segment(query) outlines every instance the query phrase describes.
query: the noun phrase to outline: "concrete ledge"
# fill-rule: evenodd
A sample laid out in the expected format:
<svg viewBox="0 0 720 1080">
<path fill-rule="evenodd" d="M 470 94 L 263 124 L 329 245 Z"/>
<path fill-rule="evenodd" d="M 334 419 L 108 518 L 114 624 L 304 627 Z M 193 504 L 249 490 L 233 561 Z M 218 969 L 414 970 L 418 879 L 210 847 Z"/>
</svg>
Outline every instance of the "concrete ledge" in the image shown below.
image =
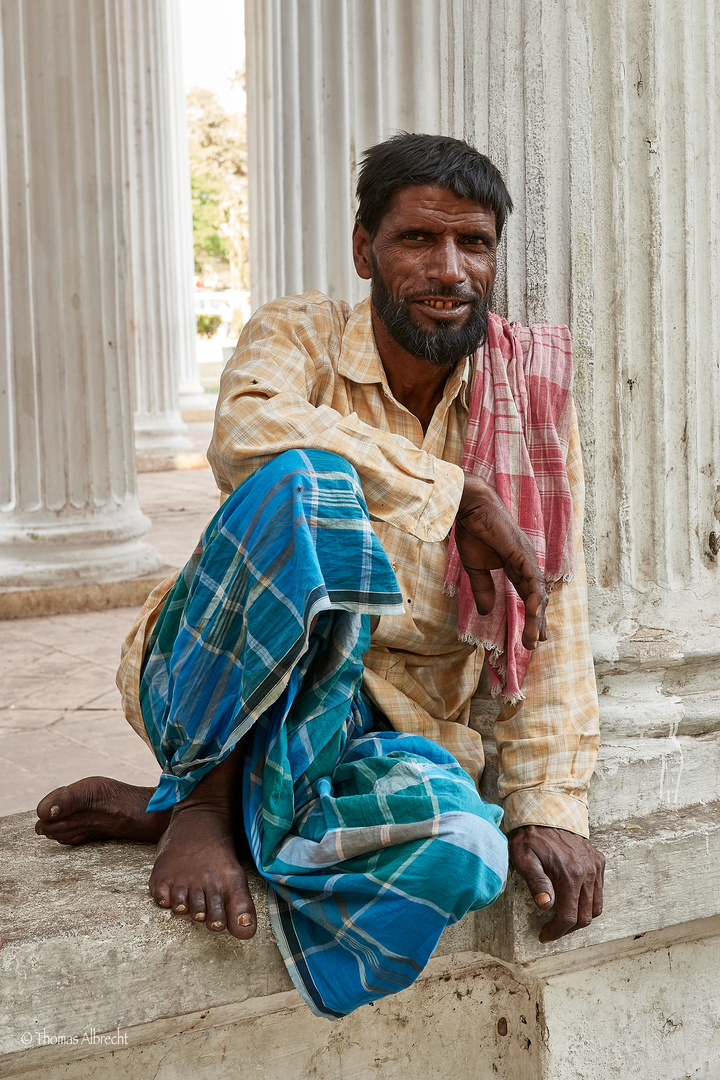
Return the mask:
<svg viewBox="0 0 720 1080">
<path fill-rule="evenodd" d="M 0 888 L 0 1076 L 104 1077 L 100 1062 L 125 1061 L 122 1069 L 114 1064 L 112 1076 L 156 1075 L 139 1068 L 142 1045 L 181 1038 L 199 1054 L 209 1038 L 221 1060 L 226 1039 L 240 1052 L 249 1039 L 253 1046 L 266 1026 L 281 1043 L 287 1023 L 314 1045 L 324 1046 L 332 1026 L 312 1018 L 293 989 L 268 924 L 263 884 L 255 872 L 249 874 L 259 920 L 257 936 L 246 944 L 217 935 L 155 907 L 145 888 L 154 860 L 153 846 L 114 842 L 69 849 L 34 835 L 32 813 L 0 820 L 0 842 L 8 868 Z M 608 856 L 605 915 L 589 928 L 549 947 L 540 945 L 536 937 L 542 922 L 523 884 L 512 880 L 503 899 L 491 909 L 470 916 L 444 934 L 423 983 L 341 1022 L 344 1031 L 356 1030 L 361 1013 L 389 1040 L 394 1026 L 410 1023 L 421 1047 L 423 1020 L 412 1012 L 420 1007 L 436 1018 L 439 1064 L 424 1072 L 414 1065 L 387 1076 L 442 1076 L 442 1033 L 458 1020 L 450 1013 L 473 986 L 480 997 L 464 1006 L 468 1020 L 485 1025 L 482 1040 L 498 1067 L 492 1074 L 510 1079 L 616 1075 L 590 1069 L 575 1043 L 563 1049 L 568 1071 L 559 1070 L 548 1050 L 544 1001 L 556 1000 L 555 1029 L 563 1031 L 563 1016 L 585 985 L 600 986 L 606 970 L 608 986 L 623 986 L 644 970 L 632 957 L 662 955 L 686 942 L 689 957 L 701 938 L 718 939 L 720 902 L 720 816 L 717 805 L 635 820 L 636 827 L 599 830 L 593 838 Z M 46 1072 L 48 1062 L 60 1063 L 59 1047 L 38 1045 L 38 1033 L 113 1033 L 131 1030 L 133 1053 L 84 1046 L 62 1048 L 63 1071 Z M 475 1036 L 450 1052 L 464 1063 L 462 1077 L 475 1076 Z M 642 1009 L 653 1016 L 652 977 L 646 974 L 637 985 L 647 999 Z M 515 1042 L 500 1040 L 494 1026 L 499 1016 L 514 1025 Z M 326 1065 L 316 1075 L 329 1078 L 361 1075 Z M 710 967 L 703 977 L 714 978 L 716 944 L 703 953 Z M 304 1064 L 281 1075 L 305 1080 L 309 1059 Z M 582 1023 L 593 1025 L 593 1005 L 588 999 Z M 93 1072 L 84 1073 L 81 1058 L 94 1054 Z M 614 1044 L 608 1033 L 602 1051 L 610 1061 Z M 294 1047 L 289 1042 L 280 1056 L 286 1068 Z M 673 1004 L 677 1014 L 688 994 L 687 987 Z M 184 1077 L 181 1054 L 172 1077 Z M 32 1040 L 26 1050 L 19 1041 L 26 1031 Z M 366 1076 L 385 1076 L 381 1063 Z M 666 1073 L 632 1073 L 653 1080 Z M 484 1002 L 495 1002 L 492 1023 Z M 207 1076 L 237 1075 L 219 1068 Z M 219 1031 L 218 1036 L 200 1035 L 206 1027 Z M 688 1024 L 698 1010 L 689 1003 Z M 592 967 L 591 984 L 582 973 Z"/>
<path fill-rule="evenodd" d="M 165 564 L 154 574 L 132 579 L 96 584 L 76 585 L 58 588 L 0 589 L 0 619 L 6 620 L 82 611 L 96 611 L 114 608 L 141 606 L 155 587 L 169 575 L 175 573 L 177 568 Z"/>
<path fill-rule="evenodd" d="M 287 991 L 292 987 L 270 929 L 262 881 L 253 870 L 249 880 L 258 911 L 258 933 L 250 943 L 240 943 L 227 935 L 217 936 L 155 907 L 145 888 L 154 860 L 154 848 L 138 844 L 102 843 L 73 850 L 34 835 L 33 813 L 0 819 L 0 844 L 12 873 L 0 887 L 0 911 L 12 914 L 12 921 L 1 926 L 0 972 L 15 1026 L 25 1031 L 62 1020 L 67 1028 L 82 1017 L 92 1016 L 97 1031 L 147 1022 L 167 1015 L 167 1001 L 156 993 L 159 985 L 173 985 L 173 1013 L 178 1014 Z M 593 838 L 607 856 L 605 913 L 589 927 L 547 947 L 536 939 L 545 918 L 538 913 L 523 882 L 512 879 L 503 898 L 490 909 L 470 916 L 444 932 L 436 956 L 478 951 L 511 963 L 525 963 L 614 941 L 720 914 L 720 808 L 716 805 L 636 820 L 636 827 L 599 830 Z M 64 991 L 61 1002 L 47 999 L 47 980 L 50 963 Z M 109 964 L 113 971 L 112 995 L 97 993 Z M 11 1049 L 0 1037 L 0 1052 Z"/>
<path fill-rule="evenodd" d="M 624 940 L 698 919 L 708 919 L 720 914 L 720 803 L 673 810 L 661 810 L 647 818 L 638 817 L 590 831 L 592 841 L 606 855 L 604 913 L 587 928 L 546 946 L 538 942 L 538 934 L 545 918 L 539 914 L 523 881 L 513 874 L 502 898 L 492 908 L 473 914 L 445 932 L 438 951 L 479 951 L 512 963 L 524 964 L 558 954 L 568 954 L 591 947 Z"/>
</svg>

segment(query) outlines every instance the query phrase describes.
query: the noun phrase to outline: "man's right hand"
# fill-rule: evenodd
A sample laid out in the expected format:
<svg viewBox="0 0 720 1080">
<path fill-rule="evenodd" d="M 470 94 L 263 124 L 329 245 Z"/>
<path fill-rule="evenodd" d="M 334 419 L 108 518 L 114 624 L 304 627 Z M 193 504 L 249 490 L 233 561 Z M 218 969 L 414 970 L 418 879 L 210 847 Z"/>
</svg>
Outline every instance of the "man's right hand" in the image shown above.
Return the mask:
<svg viewBox="0 0 720 1080">
<path fill-rule="evenodd" d="M 548 599 L 543 575 L 538 566 L 532 544 L 526 534 L 522 531 L 497 494 L 490 486 L 474 474 L 466 473 L 464 490 L 456 517 L 455 539 L 461 561 L 469 577 L 475 603 L 481 615 L 489 614 L 495 604 L 495 589 L 490 570 L 502 568 L 524 602 L 525 608 L 525 623 L 522 644 L 531 651 L 539 641 L 546 640 L 545 611 Z"/>
</svg>

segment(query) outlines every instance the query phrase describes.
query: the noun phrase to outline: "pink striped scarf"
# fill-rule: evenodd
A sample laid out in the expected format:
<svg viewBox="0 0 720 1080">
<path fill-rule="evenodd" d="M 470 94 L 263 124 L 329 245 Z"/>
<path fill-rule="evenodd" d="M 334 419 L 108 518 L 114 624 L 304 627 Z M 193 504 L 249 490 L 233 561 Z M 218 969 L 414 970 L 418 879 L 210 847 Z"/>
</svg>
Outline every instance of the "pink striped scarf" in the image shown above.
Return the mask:
<svg viewBox="0 0 720 1080">
<path fill-rule="evenodd" d="M 462 464 L 463 469 L 477 474 L 490 484 L 533 544 L 540 569 L 544 572 L 548 591 L 559 582 L 572 580 L 574 568 L 573 512 L 566 460 L 572 413 L 572 344 L 567 326 L 521 327 L 491 313 L 487 340 L 482 354 L 476 353 L 468 429 Z M 524 605 L 502 570 L 492 571 L 496 596 L 494 608 L 488 616 L 478 615 L 467 576 L 458 554 L 452 529 L 444 581 L 445 592 L 459 595 L 458 637 L 462 640 L 486 648 L 492 693 L 513 704 L 523 699 L 521 687 L 532 653 L 523 647 Z"/>
</svg>

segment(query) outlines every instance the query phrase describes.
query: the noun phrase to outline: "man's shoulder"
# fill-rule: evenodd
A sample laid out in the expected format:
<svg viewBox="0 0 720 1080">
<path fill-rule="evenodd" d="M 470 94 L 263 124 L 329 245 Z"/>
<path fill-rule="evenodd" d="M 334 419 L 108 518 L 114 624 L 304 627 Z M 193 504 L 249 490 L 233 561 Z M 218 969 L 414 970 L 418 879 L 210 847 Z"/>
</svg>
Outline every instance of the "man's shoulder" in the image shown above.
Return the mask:
<svg viewBox="0 0 720 1080">
<path fill-rule="evenodd" d="M 334 299 L 317 290 L 311 290 L 305 293 L 277 298 L 263 305 L 251 317 L 251 323 L 285 323 L 289 326 L 303 323 L 311 325 L 319 332 L 325 327 L 328 331 L 342 332 L 352 310 L 351 305 L 343 300 Z"/>
</svg>

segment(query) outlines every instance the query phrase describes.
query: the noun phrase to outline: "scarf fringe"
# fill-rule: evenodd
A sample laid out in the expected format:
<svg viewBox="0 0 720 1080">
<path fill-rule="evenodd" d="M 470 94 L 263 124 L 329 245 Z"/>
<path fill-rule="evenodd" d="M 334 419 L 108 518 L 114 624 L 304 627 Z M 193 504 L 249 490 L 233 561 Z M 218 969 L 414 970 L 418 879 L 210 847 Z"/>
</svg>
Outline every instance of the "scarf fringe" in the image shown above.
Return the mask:
<svg viewBox="0 0 720 1080">
<path fill-rule="evenodd" d="M 504 650 L 491 640 L 487 639 L 477 638 L 469 629 L 458 639 L 463 643 L 481 647 L 483 648 L 490 659 L 488 660 L 505 675 L 505 668 L 501 669 L 498 661 Z"/>
<path fill-rule="evenodd" d="M 500 696 L 502 702 L 509 705 L 514 706 L 525 700 L 525 696 L 520 689 L 514 694 L 505 693 L 504 689 L 499 689 L 494 691 L 492 696 L 495 697 Z"/>
<path fill-rule="evenodd" d="M 500 659 L 504 651 L 491 641 L 478 638 L 468 630 L 459 640 L 465 643 L 484 648 L 487 662 L 494 668 L 498 675 L 501 685 L 491 686 L 491 696 L 495 698 L 499 697 L 503 703 L 514 706 L 525 700 L 525 696 L 520 689 L 514 693 L 508 693 L 505 688 L 507 677 L 507 669 Z"/>
<path fill-rule="evenodd" d="M 572 583 L 574 580 L 574 573 L 568 573 L 566 574 L 544 579 L 547 591 L 549 593 L 553 592 L 555 588 L 564 583 Z"/>
</svg>

